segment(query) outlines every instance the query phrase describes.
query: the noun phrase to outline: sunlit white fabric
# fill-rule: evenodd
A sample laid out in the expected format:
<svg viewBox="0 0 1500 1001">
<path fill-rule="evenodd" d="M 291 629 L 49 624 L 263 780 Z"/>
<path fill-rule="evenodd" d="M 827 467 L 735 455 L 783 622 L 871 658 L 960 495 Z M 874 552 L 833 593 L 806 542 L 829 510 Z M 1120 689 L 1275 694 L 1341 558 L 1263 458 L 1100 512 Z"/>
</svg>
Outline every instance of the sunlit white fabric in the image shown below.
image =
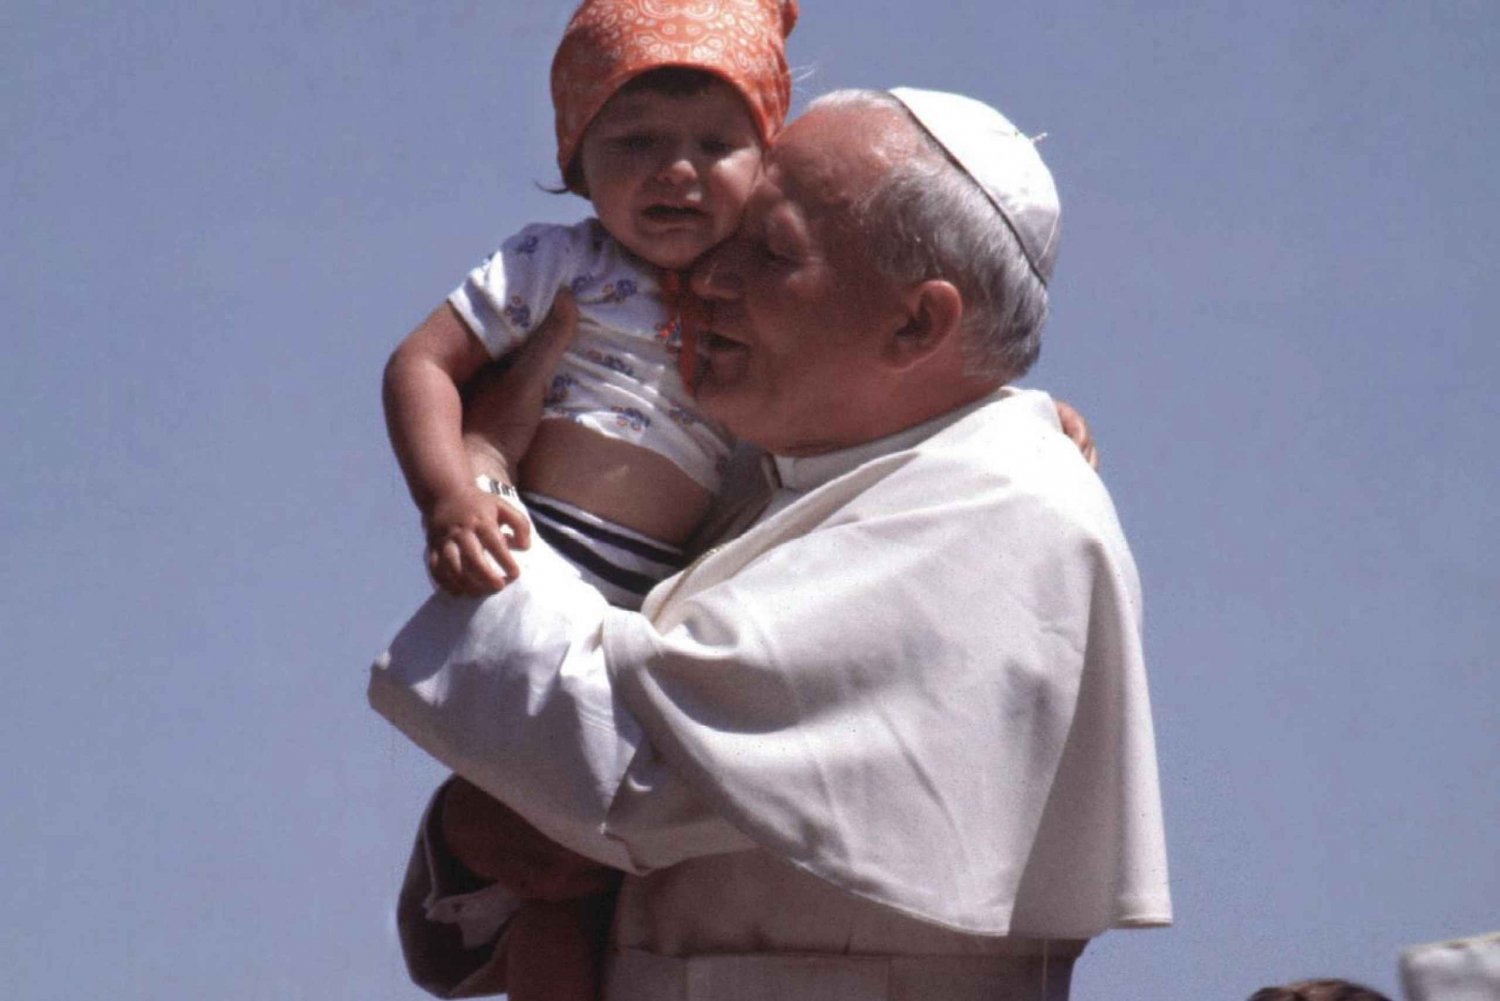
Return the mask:
<svg viewBox="0 0 1500 1001">
<path fill-rule="evenodd" d="M 936 924 L 973 934 L 1087 938 L 1111 926 L 1165 924 L 1170 916 L 1153 736 L 1139 642 L 1139 595 L 1135 570 L 1103 486 L 1060 432 L 1046 395 L 1004 389 L 993 398 L 887 442 L 865 446 L 850 470 L 835 456 L 812 460 L 815 474 L 792 501 L 650 594 L 642 614 L 614 611 L 572 576 L 546 573 L 547 551 L 530 553 L 518 585 L 482 602 L 436 597 L 409 623 L 373 672 L 371 701 L 413 739 L 572 848 L 639 873 L 693 857 L 760 846 L 852 894 Z"/>
</svg>

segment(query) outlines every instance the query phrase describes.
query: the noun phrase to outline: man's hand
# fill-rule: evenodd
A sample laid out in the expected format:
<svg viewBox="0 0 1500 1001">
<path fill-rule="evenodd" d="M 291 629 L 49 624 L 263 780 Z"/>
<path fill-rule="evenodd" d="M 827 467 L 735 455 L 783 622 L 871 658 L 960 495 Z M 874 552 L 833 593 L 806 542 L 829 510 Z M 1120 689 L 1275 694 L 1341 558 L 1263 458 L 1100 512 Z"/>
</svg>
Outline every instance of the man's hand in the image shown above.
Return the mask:
<svg viewBox="0 0 1500 1001">
<path fill-rule="evenodd" d="M 1068 404 L 1060 400 L 1054 400 L 1063 433 L 1073 441 L 1091 467 L 1098 470 L 1099 462 L 1097 449 L 1092 439 L 1089 427 L 1083 416 Z"/>
<path fill-rule="evenodd" d="M 560 291 L 546 319 L 520 347 L 493 366 L 488 367 L 473 384 L 464 409 L 464 443 L 476 472 L 489 474 L 504 482 L 510 482 L 532 440 L 541 417 L 543 403 L 557 367 L 577 331 L 578 310 L 572 295 Z"/>
<path fill-rule="evenodd" d="M 531 525 L 525 515 L 499 498 L 476 487 L 439 498 L 423 516 L 427 539 L 426 562 L 430 577 L 439 588 L 452 594 L 480 596 L 500 590 L 520 573 L 511 549 L 529 548 Z"/>
</svg>

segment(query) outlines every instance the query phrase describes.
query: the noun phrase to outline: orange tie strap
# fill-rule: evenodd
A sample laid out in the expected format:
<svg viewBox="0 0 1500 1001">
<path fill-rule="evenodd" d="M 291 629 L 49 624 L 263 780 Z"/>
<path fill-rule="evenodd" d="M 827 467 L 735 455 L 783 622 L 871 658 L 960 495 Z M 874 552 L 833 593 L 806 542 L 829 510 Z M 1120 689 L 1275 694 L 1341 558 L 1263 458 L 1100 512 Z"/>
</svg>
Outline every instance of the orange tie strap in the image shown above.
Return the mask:
<svg viewBox="0 0 1500 1001">
<path fill-rule="evenodd" d="M 685 272 L 663 272 L 660 284 L 662 301 L 669 318 L 660 331 L 662 338 L 669 339 L 674 332 L 678 334 L 677 368 L 689 395 L 696 395 L 698 360 L 697 352 L 698 334 L 704 327 L 707 319 L 707 304 L 692 291 Z"/>
</svg>

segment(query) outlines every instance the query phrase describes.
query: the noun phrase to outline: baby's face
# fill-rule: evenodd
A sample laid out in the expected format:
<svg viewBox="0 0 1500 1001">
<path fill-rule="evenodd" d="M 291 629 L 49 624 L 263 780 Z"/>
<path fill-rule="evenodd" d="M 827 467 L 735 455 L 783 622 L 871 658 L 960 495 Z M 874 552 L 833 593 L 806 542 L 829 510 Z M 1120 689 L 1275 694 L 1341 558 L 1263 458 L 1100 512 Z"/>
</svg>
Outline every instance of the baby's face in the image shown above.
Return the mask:
<svg viewBox="0 0 1500 1001">
<path fill-rule="evenodd" d="M 741 97 L 726 83 L 716 80 L 698 94 L 682 97 L 647 91 L 618 93 L 608 101 L 590 124 L 580 146 L 580 160 L 587 191 L 601 222 L 614 238 L 639 257 L 664 269 L 682 270 L 734 232 L 760 168 L 763 147 Z"/>
</svg>

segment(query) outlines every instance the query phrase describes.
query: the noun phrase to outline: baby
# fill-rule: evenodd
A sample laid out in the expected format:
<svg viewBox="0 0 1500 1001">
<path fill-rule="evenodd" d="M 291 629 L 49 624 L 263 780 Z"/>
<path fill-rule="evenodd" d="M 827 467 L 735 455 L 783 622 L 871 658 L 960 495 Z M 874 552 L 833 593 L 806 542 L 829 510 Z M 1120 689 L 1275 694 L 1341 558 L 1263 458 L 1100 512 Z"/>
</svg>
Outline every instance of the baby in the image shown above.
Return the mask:
<svg viewBox="0 0 1500 1001">
<path fill-rule="evenodd" d="M 478 595 L 502 588 L 518 571 L 509 545 L 525 546 L 532 526 L 614 605 L 636 608 L 650 587 L 682 566 L 684 544 L 707 512 L 732 443 L 724 430 L 695 411 L 685 373 L 692 370 L 693 329 L 685 322 L 684 273 L 698 257 L 733 233 L 760 168 L 764 146 L 784 122 L 791 92 L 783 42 L 796 20 L 797 0 L 586 0 L 569 23 L 551 69 L 560 166 L 566 188 L 591 200 L 596 216 L 574 226 L 532 225 L 505 242 L 393 354 L 385 374 L 386 415 L 392 443 L 427 532 L 427 565 L 436 584 L 449 592 Z M 513 893 L 512 902 L 491 907 L 497 921 L 521 899 L 500 952 L 514 1001 L 586 999 L 598 992 L 600 942 L 609 915 L 598 896 L 612 881 L 545 839 L 475 788 L 457 780 L 433 809 L 430 834 L 453 843 L 442 827 L 442 803 L 467 796 L 470 815 L 486 810 L 510 853 L 481 875 Z M 534 437 L 522 456 L 479 445 L 491 469 L 480 469 L 465 449 L 463 391 L 487 363 L 510 352 L 571 296 L 578 312 L 577 334 L 557 370 Z"/>
<path fill-rule="evenodd" d="M 589 198 L 597 216 L 574 226 L 532 225 L 505 242 L 395 352 L 386 370 L 385 397 L 390 437 L 427 531 L 427 564 L 437 585 L 455 593 L 480 594 L 498 589 L 518 573 L 509 543 L 525 544 L 531 525 L 613 603 L 634 609 L 652 585 L 681 568 L 684 544 L 709 507 L 732 443 L 724 430 L 696 412 L 682 372 L 691 370 L 692 331 L 682 329 L 684 272 L 698 257 L 733 233 L 758 172 L 764 146 L 784 121 L 791 92 L 783 41 L 796 19 L 796 0 L 588 0 L 572 17 L 552 66 L 559 163 L 567 189 Z M 487 362 L 512 350 L 548 315 L 563 292 L 578 304 L 578 332 L 552 382 L 534 439 L 524 456 L 502 456 L 521 492 L 475 468 L 464 448 L 461 391 Z"/>
</svg>

